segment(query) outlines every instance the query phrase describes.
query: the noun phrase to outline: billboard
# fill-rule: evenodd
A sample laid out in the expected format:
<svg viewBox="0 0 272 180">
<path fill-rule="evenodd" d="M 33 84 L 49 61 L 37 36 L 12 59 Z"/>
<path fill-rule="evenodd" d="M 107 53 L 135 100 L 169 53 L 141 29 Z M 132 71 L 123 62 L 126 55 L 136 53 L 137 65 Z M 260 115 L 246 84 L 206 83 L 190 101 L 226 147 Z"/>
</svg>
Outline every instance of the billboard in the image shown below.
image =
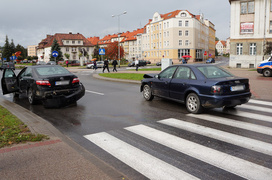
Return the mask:
<svg viewBox="0 0 272 180">
<path fill-rule="evenodd" d="M 240 26 L 240 33 L 243 34 L 249 34 L 254 32 L 254 23 L 250 23 L 246 22 L 248 23 L 241 23 Z"/>
</svg>

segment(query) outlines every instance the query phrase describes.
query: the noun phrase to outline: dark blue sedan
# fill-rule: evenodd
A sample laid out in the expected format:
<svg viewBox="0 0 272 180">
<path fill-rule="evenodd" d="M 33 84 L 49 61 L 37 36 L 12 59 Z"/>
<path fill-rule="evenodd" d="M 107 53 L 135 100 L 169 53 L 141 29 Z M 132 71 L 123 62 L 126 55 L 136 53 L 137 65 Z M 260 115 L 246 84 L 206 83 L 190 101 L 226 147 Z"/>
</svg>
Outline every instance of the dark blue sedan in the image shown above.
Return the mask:
<svg viewBox="0 0 272 180">
<path fill-rule="evenodd" d="M 185 103 L 187 110 L 191 113 L 201 113 L 206 108 L 230 107 L 234 107 L 248 102 L 251 96 L 249 85 L 249 80 L 246 78 L 242 78 L 236 77 L 220 67 L 212 65 L 200 64 L 193 64 L 187 65 L 178 65 L 170 66 L 160 73 L 158 74 L 145 74 L 141 84 L 141 92 L 143 92 L 143 96 L 147 101 L 151 101 L 156 96 L 180 102 Z"/>
<path fill-rule="evenodd" d="M 208 58 L 206 62 L 207 63 L 215 63 L 215 59 L 211 58 Z"/>
</svg>

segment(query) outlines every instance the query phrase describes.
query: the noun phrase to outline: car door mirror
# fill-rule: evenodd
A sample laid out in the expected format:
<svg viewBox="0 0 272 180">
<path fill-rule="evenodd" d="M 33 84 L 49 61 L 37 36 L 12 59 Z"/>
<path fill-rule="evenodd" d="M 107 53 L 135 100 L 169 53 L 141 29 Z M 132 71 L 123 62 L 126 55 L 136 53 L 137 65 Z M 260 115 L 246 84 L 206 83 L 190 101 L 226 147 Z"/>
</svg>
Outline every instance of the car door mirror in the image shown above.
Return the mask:
<svg viewBox="0 0 272 180">
<path fill-rule="evenodd" d="M 159 75 L 155 75 L 155 76 L 156 79 L 160 79 L 160 76 Z"/>
</svg>

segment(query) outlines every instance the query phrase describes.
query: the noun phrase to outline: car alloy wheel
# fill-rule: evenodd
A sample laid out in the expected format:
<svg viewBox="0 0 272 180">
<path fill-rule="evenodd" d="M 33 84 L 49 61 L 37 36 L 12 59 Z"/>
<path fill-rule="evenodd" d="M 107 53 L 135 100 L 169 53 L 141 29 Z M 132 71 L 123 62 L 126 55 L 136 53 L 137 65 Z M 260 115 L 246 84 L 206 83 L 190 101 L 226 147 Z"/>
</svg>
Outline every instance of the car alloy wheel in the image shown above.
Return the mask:
<svg viewBox="0 0 272 180">
<path fill-rule="evenodd" d="M 36 100 L 34 96 L 34 94 L 32 88 L 30 88 L 27 93 L 28 97 L 28 100 L 31 105 L 32 105 L 36 104 Z"/>
<path fill-rule="evenodd" d="M 152 92 L 150 86 L 146 84 L 145 86 L 144 84 L 143 91 L 143 96 L 147 101 L 151 101 L 154 97 L 154 95 L 152 95 Z"/>
<path fill-rule="evenodd" d="M 191 93 L 187 96 L 186 101 L 186 106 L 187 110 L 191 113 L 197 114 L 202 112 L 203 110 L 203 108 L 200 103 L 199 97 L 194 93 Z"/>
<path fill-rule="evenodd" d="M 266 77 L 270 77 L 271 75 L 272 74 L 270 69 L 265 69 L 263 72 L 263 76 Z"/>
</svg>

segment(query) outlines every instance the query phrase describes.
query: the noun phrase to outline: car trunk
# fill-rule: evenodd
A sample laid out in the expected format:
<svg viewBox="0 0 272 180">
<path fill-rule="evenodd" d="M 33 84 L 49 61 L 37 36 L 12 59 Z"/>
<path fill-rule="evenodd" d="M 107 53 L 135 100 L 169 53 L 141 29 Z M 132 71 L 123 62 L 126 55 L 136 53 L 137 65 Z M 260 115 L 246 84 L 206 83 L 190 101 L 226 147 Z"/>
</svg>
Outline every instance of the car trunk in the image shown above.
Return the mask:
<svg viewBox="0 0 272 180">
<path fill-rule="evenodd" d="M 222 94 L 227 95 L 240 94 L 238 93 L 244 92 L 248 92 L 250 91 L 249 86 L 249 81 L 248 79 L 240 78 L 236 78 L 236 79 L 221 81 L 216 83 L 215 85 L 220 85 L 222 88 Z"/>
</svg>

